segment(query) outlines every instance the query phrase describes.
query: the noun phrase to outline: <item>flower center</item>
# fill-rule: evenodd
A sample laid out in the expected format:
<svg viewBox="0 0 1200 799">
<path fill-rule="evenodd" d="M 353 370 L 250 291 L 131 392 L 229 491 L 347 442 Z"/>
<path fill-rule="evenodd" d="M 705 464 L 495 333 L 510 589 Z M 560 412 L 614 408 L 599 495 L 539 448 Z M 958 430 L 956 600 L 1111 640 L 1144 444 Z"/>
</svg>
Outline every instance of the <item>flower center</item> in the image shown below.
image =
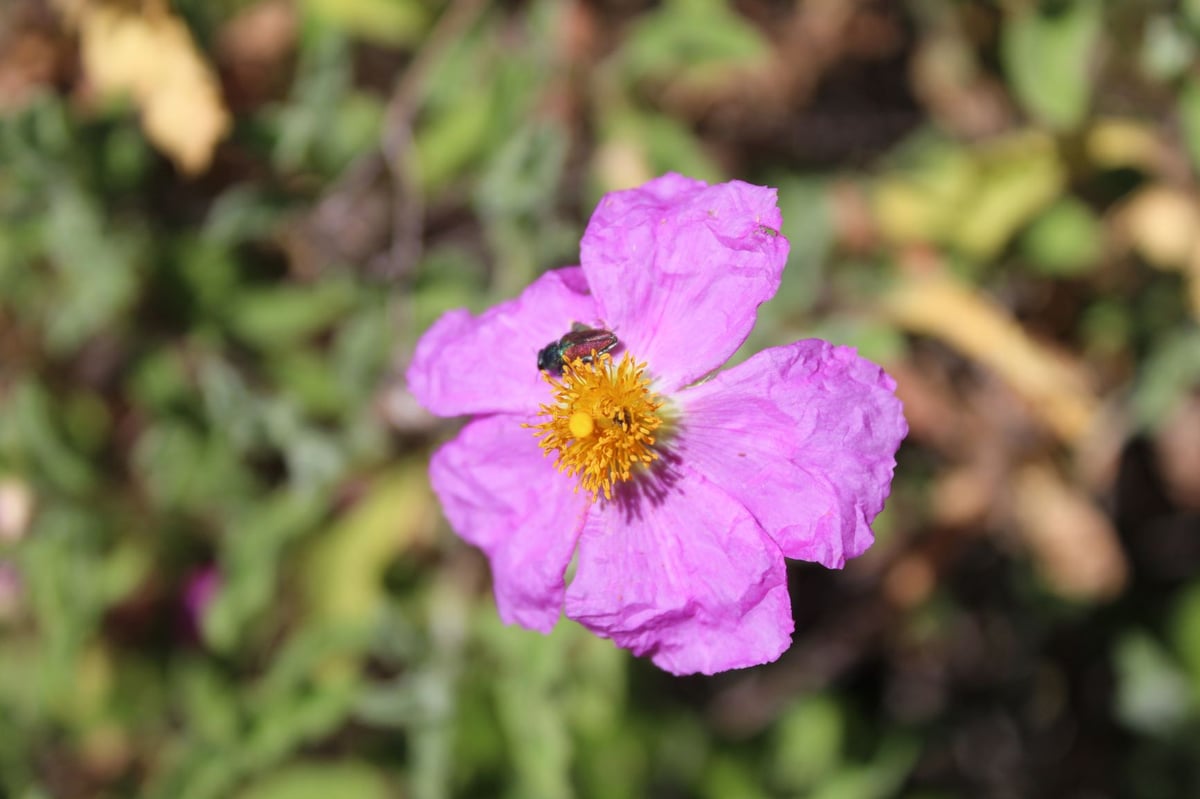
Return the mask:
<svg viewBox="0 0 1200 799">
<path fill-rule="evenodd" d="M 663 423 L 662 409 L 665 400 L 649 390 L 650 380 L 644 376 L 646 363 L 636 363 L 626 352 L 619 364 L 613 364 L 609 354 L 600 354 L 590 364 L 578 359 L 563 366 L 561 378 L 542 374 L 553 390 L 554 403 L 541 405 L 539 416 L 547 420 L 531 426 L 544 452 L 558 451 L 557 470 L 579 478 L 579 484 L 592 495 L 593 502 L 601 493 L 610 500 L 614 484 L 631 480 L 636 466 L 648 464 L 660 457 L 654 448 L 654 433 Z"/>
</svg>

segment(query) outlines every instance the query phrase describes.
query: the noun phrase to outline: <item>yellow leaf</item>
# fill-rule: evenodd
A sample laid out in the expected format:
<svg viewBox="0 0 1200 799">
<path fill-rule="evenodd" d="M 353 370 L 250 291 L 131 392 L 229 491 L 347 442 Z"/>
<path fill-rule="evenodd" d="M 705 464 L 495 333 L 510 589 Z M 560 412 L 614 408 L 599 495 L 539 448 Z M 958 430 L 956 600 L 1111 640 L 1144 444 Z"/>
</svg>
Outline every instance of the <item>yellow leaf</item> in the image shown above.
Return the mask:
<svg viewBox="0 0 1200 799">
<path fill-rule="evenodd" d="M 1041 418 L 1063 441 L 1076 442 L 1088 432 L 1096 416 L 1098 401 L 1088 387 L 1086 377 L 1063 356 L 1031 337 L 1005 309 L 947 273 L 906 276 L 889 291 L 883 302 L 884 310 L 901 328 L 938 338 L 966 356 L 991 369 L 1028 402 L 1032 413 Z"/>
<path fill-rule="evenodd" d="M 1129 167 L 1153 173 L 1161 168 L 1167 147 L 1162 140 L 1158 127 L 1151 122 L 1119 118 L 1105 118 L 1097 121 L 1084 138 L 1084 148 L 1091 163 L 1105 169 L 1114 169 Z"/>
<path fill-rule="evenodd" d="M 1152 184 L 1134 194 L 1123 206 L 1118 217 L 1119 226 L 1139 254 L 1154 267 L 1168 271 L 1183 271 L 1200 241 L 1196 228 L 1200 225 L 1200 208 L 1190 194 L 1162 184 Z"/>
<path fill-rule="evenodd" d="M 873 195 L 874 212 L 885 237 L 899 244 L 939 244 L 983 261 L 995 256 L 1015 234 L 1062 193 L 1067 174 L 1052 137 L 1038 131 L 1018 132 L 967 148 L 946 141 L 927 146 L 908 167 L 885 175 L 877 182 Z"/>
<path fill-rule="evenodd" d="M 229 130 L 230 118 L 221 97 L 216 77 L 196 47 L 186 26 L 159 3 L 150 3 L 138 14 L 116 6 L 91 3 L 78 7 L 74 16 L 79 28 L 83 69 L 101 95 L 129 95 L 140 110 L 142 125 L 150 141 L 175 162 L 184 173 L 197 174 L 209 166 L 216 144 Z"/>
<path fill-rule="evenodd" d="M 1122 205 L 1116 216 L 1116 228 L 1123 243 L 1131 247 L 1150 265 L 1161 270 L 1182 273 L 1189 308 L 1194 318 L 1200 320 L 1200 220 L 1200 204 L 1192 193 L 1158 182 L 1140 190 Z"/>
</svg>

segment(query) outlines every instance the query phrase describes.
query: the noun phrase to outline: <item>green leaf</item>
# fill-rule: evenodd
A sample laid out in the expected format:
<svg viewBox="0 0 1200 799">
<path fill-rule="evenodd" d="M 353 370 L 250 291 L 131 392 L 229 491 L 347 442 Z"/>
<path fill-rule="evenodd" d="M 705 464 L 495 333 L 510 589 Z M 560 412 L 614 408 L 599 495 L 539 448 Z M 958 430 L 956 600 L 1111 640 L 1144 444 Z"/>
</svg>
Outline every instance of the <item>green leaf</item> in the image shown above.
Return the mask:
<svg viewBox="0 0 1200 799">
<path fill-rule="evenodd" d="M 428 27 L 430 14 L 425 4 L 416 0 L 303 0 L 303 7 L 314 23 L 387 45 L 404 45 L 417 41 Z"/>
<path fill-rule="evenodd" d="M 1153 351 L 1145 363 L 1135 386 L 1131 402 L 1135 418 L 1139 425 L 1152 430 L 1167 417 L 1184 394 L 1200 384 L 1200 330 L 1184 330 L 1175 332 L 1165 338 Z"/>
<path fill-rule="evenodd" d="M 239 336 L 263 349 L 284 349 L 295 346 L 299 340 L 321 331 L 350 312 L 356 300 L 356 290 L 352 282 L 341 280 L 328 280 L 316 284 L 303 286 L 285 285 L 262 289 L 243 288 L 233 299 L 228 312 L 230 325 Z"/>
<path fill-rule="evenodd" d="M 889 237 L 905 243 L 941 243 L 980 263 L 995 257 L 1019 230 L 1062 193 L 1066 180 L 1066 169 L 1051 137 L 1038 131 L 1026 131 L 990 140 L 969 150 L 956 143 L 921 137 L 902 157 L 900 166 L 880 180 L 873 197 L 880 224 Z"/>
<path fill-rule="evenodd" d="M 500 663 L 495 678 L 494 689 L 498 715 L 508 740 L 517 796 L 535 796 L 547 799 L 572 796 L 569 774 L 572 752 L 572 741 L 563 703 L 556 700 L 568 678 L 567 659 L 572 630 L 562 624 L 547 636 L 503 627 L 498 620 L 487 620 L 486 625 L 487 642 Z"/>
<path fill-rule="evenodd" d="M 965 198 L 952 233 L 952 239 L 963 253 L 981 260 L 991 259 L 1006 245 L 1020 228 L 1039 213 L 1061 193 L 1066 181 L 1066 168 L 1048 137 L 1031 134 L 1006 137 L 981 148 L 975 155 L 978 182 L 973 192 Z"/>
<path fill-rule="evenodd" d="M 916 741 L 904 735 L 891 734 L 880 746 L 869 763 L 840 769 L 817 789 L 806 795 L 812 799 L 883 799 L 894 796 L 912 770 L 920 753 L 920 748 Z"/>
<path fill-rule="evenodd" d="M 104 532 L 103 523 L 93 509 L 60 502 L 39 512 L 19 562 L 40 634 L 38 665 L 28 676 L 28 686 L 40 702 L 39 712 L 47 716 L 80 723 L 87 710 L 77 704 L 82 688 L 78 682 L 88 643 L 96 633 L 96 628 L 109 600 L 104 586 L 83 576 L 96 574 L 101 568 L 100 546 Z"/>
<path fill-rule="evenodd" d="M 279 394 L 263 406 L 264 431 L 268 442 L 283 455 L 286 463 L 288 481 L 292 489 L 299 492 L 322 493 L 328 491 L 346 467 L 346 451 L 338 435 L 308 422 L 295 399 L 286 394 Z"/>
<path fill-rule="evenodd" d="M 237 795 L 237 799 L 331 799 L 386 799 L 396 795 L 393 788 L 380 773 L 368 765 L 349 761 L 335 763 L 293 763 L 268 776 L 257 781 Z"/>
<path fill-rule="evenodd" d="M 804 791 L 834 772 L 840 762 L 846 727 L 844 716 L 840 707 L 833 699 L 825 696 L 815 696 L 798 702 L 782 716 L 776 729 L 776 739 L 772 762 L 773 780 L 790 791 Z"/>
<path fill-rule="evenodd" d="M 1021 5 L 1006 19 L 1001 40 L 1002 61 L 1018 99 L 1028 113 L 1055 129 L 1068 130 L 1076 128 L 1082 121 L 1088 109 L 1091 85 L 1090 72 L 1103 21 L 1103 4 L 1089 0 L 1078 0 L 1051 11 L 1028 4 Z"/>
<path fill-rule="evenodd" d="M 247 241 L 269 237 L 275 230 L 280 221 L 280 212 L 259 188 L 243 185 L 232 188 L 219 195 L 214 202 L 205 220 L 202 236 L 205 240 L 223 247 L 229 247 Z"/>
<path fill-rule="evenodd" d="M 1114 662 L 1117 678 L 1115 709 L 1118 717 L 1129 727 L 1139 732 L 1166 736 L 1181 726 L 1190 713 L 1192 699 L 1187 682 L 1176 663 L 1157 641 L 1143 632 L 1128 632 L 1118 641 L 1114 654 Z"/>
<path fill-rule="evenodd" d="M 296 79 L 288 102 L 269 118 L 275 139 L 274 158 L 283 169 L 316 169 L 329 176 L 338 173 L 354 158 L 367 149 L 376 146 L 382 121 L 383 105 L 378 97 L 354 89 L 349 42 L 333 28 L 314 26 L 306 30 Z"/>
<path fill-rule="evenodd" d="M 1196 55 L 1196 48 L 1188 33 L 1182 29 L 1177 18 L 1169 14 L 1159 14 L 1152 17 L 1146 22 L 1140 56 L 1142 70 L 1151 78 L 1157 81 L 1168 81 L 1177 78 L 1194 62 Z"/>
<path fill-rule="evenodd" d="M 488 217 L 509 216 L 540 216 L 554 209 L 556 198 L 556 190 L 565 168 L 569 145 L 568 133 L 560 126 L 535 119 L 523 125 L 502 143 L 488 163 L 486 171 L 481 175 L 476 193 L 476 204 Z"/>
<path fill-rule="evenodd" d="M 330 667 L 347 656 L 359 656 L 369 640 L 370 619 L 364 617 L 353 620 L 343 618 L 334 623 L 321 622 L 307 625 L 288 639 L 272 661 L 270 670 L 254 686 L 245 704 L 250 715 L 256 719 L 271 718 L 281 709 L 299 706 L 317 690 L 329 690 L 332 694 L 343 695 L 347 686 L 357 684 L 359 677 L 357 673 Z"/>
<path fill-rule="evenodd" d="M 697 136 L 688 126 L 669 116 L 638 110 L 609 113 L 607 120 L 608 124 L 602 134 L 605 145 L 619 150 L 628 148 L 643 158 L 650 173 L 659 174 L 671 171 L 710 182 L 724 180 L 721 170 L 704 150 Z"/>
<path fill-rule="evenodd" d="M 5 404 L 4 413 L 0 415 L 0 454 L 12 462 L 29 464 L 36 475 L 62 491 L 73 494 L 82 492 L 94 486 L 97 478 L 89 462 L 69 442 L 61 427 L 59 404 L 45 387 L 33 382 L 19 382 L 10 389 L 11 393 Z"/>
<path fill-rule="evenodd" d="M 281 391 L 296 401 L 309 413 L 319 415 L 334 415 L 345 409 L 347 397 L 326 354 L 304 350 L 285 351 L 269 361 L 268 366 Z"/>
<path fill-rule="evenodd" d="M 835 344 L 854 347 L 862 357 L 879 362 L 887 363 L 900 360 L 906 355 L 908 346 L 904 336 L 896 327 L 882 320 L 863 315 L 841 314 L 822 317 L 817 323 L 803 328 L 804 335 L 818 337 Z"/>
<path fill-rule="evenodd" d="M 309 614 L 316 620 L 346 623 L 362 622 L 374 618 L 380 611 L 386 598 L 383 577 L 391 559 L 410 546 L 434 510 L 424 469 L 407 463 L 379 476 L 356 505 L 314 541 L 304 561 L 303 578 Z M 402 516 L 395 513 L 398 508 L 404 509 Z"/>
<path fill-rule="evenodd" d="M 1186 669 L 1191 686 L 1193 701 L 1200 706 L 1200 581 L 1193 581 L 1176 603 L 1173 609 L 1171 622 L 1172 644 Z"/>
<path fill-rule="evenodd" d="M 702 782 L 702 795 L 708 799 L 724 799 L 728 797 L 738 797 L 742 799 L 766 799 L 769 795 L 763 787 L 761 771 L 751 762 L 722 752 L 714 758 L 708 766 Z"/>
<path fill-rule="evenodd" d="M 719 72 L 735 64 L 750 62 L 765 57 L 770 49 L 759 32 L 722 0 L 669 0 L 657 10 L 642 16 L 619 54 L 622 69 L 631 79 L 686 74 L 689 79 L 704 79 L 706 72 Z"/>
<path fill-rule="evenodd" d="M 1088 306 L 1080 323 L 1080 330 L 1089 350 L 1098 354 L 1113 357 L 1124 353 L 1130 340 L 1134 324 L 1134 315 L 1132 311 L 1122 299 L 1114 296 L 1097 299 Z"/>
<path fill-rule="evenodd" d="M 52 350 L 62 353 L 78 348 L 88 338 L 123 319 L 123 313 L 133 301 L 139 288 L 135 267 L 141 243 L 110 223 L 94 200 L 72 187 L 56 193 L 48 209 L 44 234 L 46 251 L 56 269 L 59 279 L 52 307 L 44 309 L 46 334 Z"/>
<path fill-rule="evenodd" d="M 783 219 L 782 235 L 786 236 L 790 245 L 788 260 L 777 294 L 758 309 L 758 321 L 748 338 L 726 364 L 726 368 L 740 363 L 759 351 L 795 339 L 795 333 L 815 304 L 822 299 L 827 288 L 826 282 L 827 262 L 834 240 L 828 181 L 816 176 L 786 175 L 767 183 L 778 187 L 778 200 Z"/>
<path fill-rule="evenodd" d="M 568 143 L 566 133 L 560 125 L 535 120 L 523 124 L 489 155 L 475 195 L 475 202 L 484 220 L 486 234 L 496 256 L 494 289 L 503 296 L 513 296 L 529 284 L 546 265 L 572 262 L 577 258 L 579 231 L 565 223 L 557 206 L 558 189 L 566 162 Z"/>
<path fill-rule="evenodd" d="M 455 102 L 429 114 L 425 122 L 417 129 L 414 140 L 420 183 L 427 192 L 443 187 L 471 164 L 477 163 L 495 135 L 493 101 L 493 96 L 486 83 L 473 81 L 460 87 Z"/>
<path fill-rule="evenodd" d="M 227 511 L 232 518 L 227 524 L 227 535 L 223 543 L 221 566 L 222 584 L 205 614 L 203 632 L 207 643 L 219 651 L 232 651 L 251 621 L 270 607 L 277 598 L 277 577 L 283 548 L 292 541 L 313 530 L 320 518 L 327 512 L 329 496 L 319 491 L 278 491 L 271 495 L 258 497 L 256 506 L 241 512 Z"/>
<path fill-rule="evenodd" d="M 157 506 L 165 508 L 188 508 L 202 511 L 210 509 L 217 501 L 226 506 L 232 499 L 244 496 L 255 487 L 245 466 L 230 447 L 220 440 L 208 437 L 191 425 L 168 417 L 152 424 L 140 437 L 134 446 L 133 455 L 137 478 Z"/>
<path fill-rule="evenodd" d="M 236 686 L 210 664 L 197 659 L 188 659 L 171 672 L 170 690 L 172 695 L 181 706 L 190 736 L 194 738 L 194 746 L 235 746 L 242 732 L 240 717 L 240 698 L 236 692 Z"/>
<path fill-rule="evenodd" d="M 1060 200 L 1038 216 L 1024 233 L 1021 244 L 1024 253 L 1041 273 L 1053 276 L 1072 276 L 1086 273 L 1098 266 L 1102 256 L 1104 228 L 1089 207 L 1079 200 L 1069 197 Z"/>
<path fill-rule="evenodd" d="M 170 407 L 191 400 L 192 389 L 183 358 L 174 350 L 165 348 L 152 351 L 139 361 L 130 375 L 126 389 L 146 411 L 155 415 L 166 414 Z"/>
<path fill-rule="evenodd" d="M 830 199 L 830 186 L 827 181 L 814 177 L 792 177 L 778 183 L 779 206 L 783 219 L 782 234 L 786 236 L 790 245 L 787 264 L 777 296 L 793 314 L 809 311 L 819 299 L 824 278 L 826 262 L 834 243 L 833 216 Z"/>
<path fill-rule="evenodd" d="M 445 244 L 431 249 L 425 253 L 419 266 L 417 283 L 414 287 L 410 327 L 413 339 L 426 330 L 447 310 L 464 307 L 477 313 L 487 308 L 483 301 L 487 288 L 482 266 L 477 257 L 464 248 L 451 244 Z"/>
<path fill-rule="evenodd" d="M 896 157 L 897 166 L 882 175 L 873 191 L 873 204 L 876 215 L 887 236 L 903 242 L 948 241 L 952 236 L 963 205 L 975 190 L 978 180 L 976 160 L 967 149 L 957 143 L 936 137 L 920 134 L 905 143 Z"/>
<path fill-rule="evenodd" d="M 1194 172 L 1200 175 L 1200 78 L 1192 76 L 1184 84 L 1179 93 L 1179 107 L 1180 119 L 1186 148 L 1191 160 Z"/>
<path fill-rule="evenodd" d="M 381 293 L 379 297 L 362 297 L 354 314 L 340 324 L 330 350 L 330 371 L 340 388 L 350 413 L 360 413 L 363 406 L 371 401 L 389 366 L 395 345 L 394 340 L 395 333 L 390 299 Z M 362 414 L 361 418 L 366 418 L 369 414 Z"/>
</svg>

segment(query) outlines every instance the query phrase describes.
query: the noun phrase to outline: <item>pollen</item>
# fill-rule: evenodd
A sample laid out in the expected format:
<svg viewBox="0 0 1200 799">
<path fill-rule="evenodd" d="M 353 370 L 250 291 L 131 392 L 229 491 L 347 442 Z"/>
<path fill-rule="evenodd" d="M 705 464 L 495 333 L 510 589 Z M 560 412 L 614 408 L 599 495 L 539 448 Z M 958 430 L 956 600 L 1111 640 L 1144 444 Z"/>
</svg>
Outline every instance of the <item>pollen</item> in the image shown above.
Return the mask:
<svg viewBox="0 0 1200 799">
<path fill-rule="evenodd" d="M 595 500 L 601 495 L 610 500 L 615 485 L 633 479 L 636 473 L 658 458 L 655 433 L 663 424 L 663 399 L 649 388 L 651 380 L 645 376 L 646 364 L 636 362 L 626 353 L 616 365 L 608 354 L 600 354 L 590 364 L 578 359 L 563 366 L 561 378 L 542 373 L 553 390 L 553 403 L 541 405 L 540 416 L 544 421 L 531 425 L 545 455 L 557 452 L 556 468 L 561 472 L 578 478 L 577 491 L 580 486 Z"/>
</svg>

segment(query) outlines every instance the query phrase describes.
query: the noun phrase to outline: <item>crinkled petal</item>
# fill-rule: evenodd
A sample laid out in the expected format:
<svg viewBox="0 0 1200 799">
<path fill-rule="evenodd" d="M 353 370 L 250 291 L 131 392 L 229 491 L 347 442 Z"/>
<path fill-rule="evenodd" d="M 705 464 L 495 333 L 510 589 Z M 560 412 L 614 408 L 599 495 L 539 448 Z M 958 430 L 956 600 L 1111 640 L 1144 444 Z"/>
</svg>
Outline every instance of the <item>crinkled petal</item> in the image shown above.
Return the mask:
<svg viewBox="0 0 1200 799">
<path fill-rule="evenodd" d="M 544 457 L 529 429 L 521 428 L 522 418 L 506 414 L 477 419 L 466 426 L 457 438 L 437 450 L 430 462 L 431 481 L 452 528 L 463 538 L 481 548 L 491 561 L 498 611 L 505 623 L 515 623 L 547 633 L 559 618 L 564 596 L 564 573 L 571 557 L 589 505 L 584 495 L 575 493 L 572 481 L 554 469 L 552 459 Z"/>
<path fill-rule="evenodd" d="M 763 351 L 742 364 L 676 396 L 686 434 L 680 437 L 680 458 L 740 499 L 789 557 L 841 568 L 847 558 L 859 556 L 874 542 L 870 525 L 889 495 L 897 448 L 908 431 L 893 380 L 879 367 L 858 356 L 853 349 L 813 339 Z"/>
<path fill-rule="evenodd" d="M 409 389 L 425 408 L 441 416 L 503 412 L 524 413 L 533 411 L 548 398 L 548 389 L 537 368 L 537 351 L 569 331 L 573 322 L 598 325 L 596 306 L 579 267 L 569 267 L 546 272 L 515 299 L 498 304 L 477 318 L 463 308 L 445 313 L 420 339 L 406 377 Z"/>
<path fill-rule="evenodd" d="M 672 485 L 653 497 L 651 492 L 633 499 L 596 505 L 580 536 L 575 578 L 567 589 L 566 613 L 596 633 L 639 655 L 649 654 L 656 665 L 675 674 L 712 673 L 774 661 L 789 645 L 793 627 L 783 555 L 743 506 L 699 476 L 682 473 Z"/>
<path fill-rule="evenodd" d="M 721 366 L 747 337 L 754 323 L 758 306 L 776 293 L 788 251 L 788 241 L 778 233 L 781 223 L 775 190 L 736 181 L 712 186 L 676 175 L 668 175 L 633 189 L 604 196 L 593 216 L 581 244 L 581 262 L 604 323 L 619 336 L 632 356 L 649 363 L 664 392 L 692 383 Z"/>
</svg>

